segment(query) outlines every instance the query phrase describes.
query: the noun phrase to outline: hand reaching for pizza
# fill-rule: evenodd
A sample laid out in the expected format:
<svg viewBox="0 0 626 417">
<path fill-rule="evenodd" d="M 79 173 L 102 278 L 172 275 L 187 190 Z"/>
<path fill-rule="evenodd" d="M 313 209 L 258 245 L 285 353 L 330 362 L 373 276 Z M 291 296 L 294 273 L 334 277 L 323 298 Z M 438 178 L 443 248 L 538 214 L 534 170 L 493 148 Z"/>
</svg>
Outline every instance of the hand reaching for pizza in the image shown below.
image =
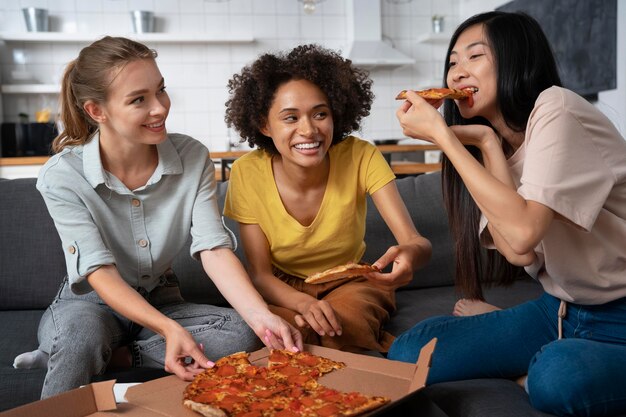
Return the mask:
<svg viewBox="0 0 626 417">
<path fill-rule="evenodd" d="M 301 351 L 303 347 L 302 335 L 299 331 L 282 318 L 268 311 L 264 312 L 259 312 L 249 315 L 251 321 L 249 325 L 268 348 L 275 349 L 286 349 L 292 351 Z"/>
<path fill-rule="evenodd" d="M 202 350 L 197 344 L 189 332 L 177 323 L 171 320 L 170 327 L 164 333 L 164 337 L 166 341 L 165 366 L 164 367 L 166 371 L 176 374 L 179 378 L 189 381 L 196 375 L 202 372 L 205 368 L 209 368 L 214 365 L 204 354 Z M 191 358 L 191 362 L 187 362 L 187 358 Z"/>
<path fill-rule="evenodd" d="M 328 336 L 342 335 L 342 328 L 340 322 L 334 311 L 328 302 L 323 300 L 318 300 L 312 297 L 307 297 L 307 300 L 299 305 L 297 310 L 300 314 L 295 316 L 296 323 L 301 327 L 311 327 L 315 332 L 321 336 L 330 335 Z"/>
</svg>

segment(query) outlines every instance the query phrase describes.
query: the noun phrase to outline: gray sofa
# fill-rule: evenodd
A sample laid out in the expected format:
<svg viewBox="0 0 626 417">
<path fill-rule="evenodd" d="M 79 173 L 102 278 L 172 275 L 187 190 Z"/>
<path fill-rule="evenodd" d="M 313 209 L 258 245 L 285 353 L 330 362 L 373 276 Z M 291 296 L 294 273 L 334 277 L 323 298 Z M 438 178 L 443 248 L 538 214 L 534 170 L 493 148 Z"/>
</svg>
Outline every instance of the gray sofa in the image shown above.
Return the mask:
<svg viewBox="0 0 626 417">
<path fill-rule="evenodd" d="M 38 399 L 45 373 L 45 369 L 17 370 L 12 367 L 13 358 L 19 353 L 37 348 L 37 328 L 40 317 L 53 298 L 65 273 L 65 269 L 60 240 L 41 197 L 35 188 L 35 178 L 0 181 L 0 347 L 0 410 L 9 409 Z M 433 243 L 433 256 L 428 266 L 416 273 L 412 283 L 397 291 L 398 310 L 386 329 L 396 335 L 423 319 L 436 315 L 450 314 L 456 298 L 453 282 L 453 255 L 446 217 L 442 202 L 439 172 L 420 176 L 402 178 L 397 181 L 398 187 L 419 231 Z M 450 416 L 546 416 L 531 407 L 524 391 L 512 381 L 487 379 L 438 384 L 425 388 L 425 394 Z M 188 301 L 224 305 L 225 301 L 203 272 L 199 263 L 190 258 L 185 248 L 177 258 L 173 267 L 180 280 L 183 294 Z M 364 260 L 373 261 L 395 242 L 393 238 L 370 200 L 367 217 L 367 250 Z M 514 305 L 538 296 L 542 291 L 534 281 L 522 279 L 510 288 L 494 288 L 487 291 L 487 300 L 503 307 Z M 97 379 L 117 378 L 121 382 L 133 382 L 149 380 L 163 375 L 163 371 L 151 369 L 109 370 Z M 219 191 L 221 204 L 228 184 L 219 183 Z M 227 224 L 236 232 L 238 227 L 227 219 Z M 240 247 L 236 254 L 242 258 Z"/>
</svg>

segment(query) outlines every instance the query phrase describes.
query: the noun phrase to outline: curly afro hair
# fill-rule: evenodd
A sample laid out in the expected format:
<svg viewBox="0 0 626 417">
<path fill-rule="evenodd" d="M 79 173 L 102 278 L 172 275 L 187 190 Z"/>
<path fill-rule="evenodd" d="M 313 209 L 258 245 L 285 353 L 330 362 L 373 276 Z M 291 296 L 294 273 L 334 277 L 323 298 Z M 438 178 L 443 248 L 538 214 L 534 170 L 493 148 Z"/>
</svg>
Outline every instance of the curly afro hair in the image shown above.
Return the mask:
<svg viewBox="0 0 626 417">
<path fill-rule="evenodd" d="M 368 116 L 374 96 L 371 90 L 372 81 L 367 71 L 354 67 L 351 61 L 343 58 L 337 53 L 314 44 L 297 46 L 287 53 L 264 53 L 250 65 L 243 68 L 241 73 L 234 75 L 228 83 L 230 97 L 226 104 L 225 120 L 228 126 L 236 128 L 243 142 L 247 141 L 251 147 L 257 147 L 271 154 L 278 153 L 271 138 L 262 134 L 260 130 L 264 126 L 277 89 L 289 80 L 306 80 L 318 86 L 327 97 L 332 114 L 334 127 L 332 145 L 340 142 L 350 133 L 359 129 L 362 118 Z"/>
</svg>

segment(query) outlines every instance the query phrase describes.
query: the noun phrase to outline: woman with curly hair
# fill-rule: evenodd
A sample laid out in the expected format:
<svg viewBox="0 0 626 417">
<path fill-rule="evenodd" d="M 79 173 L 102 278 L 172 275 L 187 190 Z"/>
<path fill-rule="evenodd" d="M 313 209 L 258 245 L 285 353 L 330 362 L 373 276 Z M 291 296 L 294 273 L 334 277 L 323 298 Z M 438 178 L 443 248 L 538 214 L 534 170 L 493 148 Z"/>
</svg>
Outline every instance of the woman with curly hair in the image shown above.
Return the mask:
<svg viewBox="0 0 626 417">
<path fill-rule="evenodd" d="M 240 223 L 240 232 L 248 262 L 249 273 L 259 291 L 269 303 L 272 311 L 302 328 L 305 342 L 350 351 L 368 350 L 387 351 L 394 337 L 382 329 L 395 307 L 394 289 L 410 282 L 414 271 L 430 260 L 431 242 L 418 234 L 395 185 L 393 172 L 375 145 L 347 134 L 359 128 L 361 119 L 368 115 L 373 97 L 367 73 L 356 68 L 336 53 L 314 45 L 305 45 L 283 54 L 264 54 L 229 81 L 230 98 L 227 103 L 226 120 L 250 145 L 260 148 L 236 160 L 232 168 L 224 213 Z M 321 284 L 306 284 L 303 279 L 310 274 L 352 261 L 359 261 L 365 252 L 365 233 L 366 194 L 370 196 L 398 242 L 374 263 L 381 269 L 393 262 L 390 273 L 371 273 L 355 279 L 344 279 Z"/>
</svg>

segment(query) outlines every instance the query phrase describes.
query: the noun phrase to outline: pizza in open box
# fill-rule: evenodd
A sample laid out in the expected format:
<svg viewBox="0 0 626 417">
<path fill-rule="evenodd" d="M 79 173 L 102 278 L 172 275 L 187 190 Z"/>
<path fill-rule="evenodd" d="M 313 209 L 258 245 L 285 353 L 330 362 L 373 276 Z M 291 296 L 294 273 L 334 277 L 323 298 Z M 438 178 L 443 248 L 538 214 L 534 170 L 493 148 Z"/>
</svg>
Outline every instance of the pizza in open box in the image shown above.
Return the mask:
<svg viewBox="0 0 626 417">
<path fill-rule="evenodd" d="M 195 378 L 185 389 L 183 401 L 184 405 L 206 417 L 290 417 L 305 416 L 310 417 L 355 416 L 379 407 L 390 401 L 387 397 L 369 396 L 356 392 L 345 393 L 323 386 L 317 382 L 317 378 L 326 373 L 345 367 L 345 364 L 305 352 L 292 352 L 284 350 L 272 350 L 268 359 L 268 367 L 261 367 L 250 364 L 247 354 L 242 352 L 228 356 L 217 361 L 214 367 L 206 370 Z"/>
</svg>

